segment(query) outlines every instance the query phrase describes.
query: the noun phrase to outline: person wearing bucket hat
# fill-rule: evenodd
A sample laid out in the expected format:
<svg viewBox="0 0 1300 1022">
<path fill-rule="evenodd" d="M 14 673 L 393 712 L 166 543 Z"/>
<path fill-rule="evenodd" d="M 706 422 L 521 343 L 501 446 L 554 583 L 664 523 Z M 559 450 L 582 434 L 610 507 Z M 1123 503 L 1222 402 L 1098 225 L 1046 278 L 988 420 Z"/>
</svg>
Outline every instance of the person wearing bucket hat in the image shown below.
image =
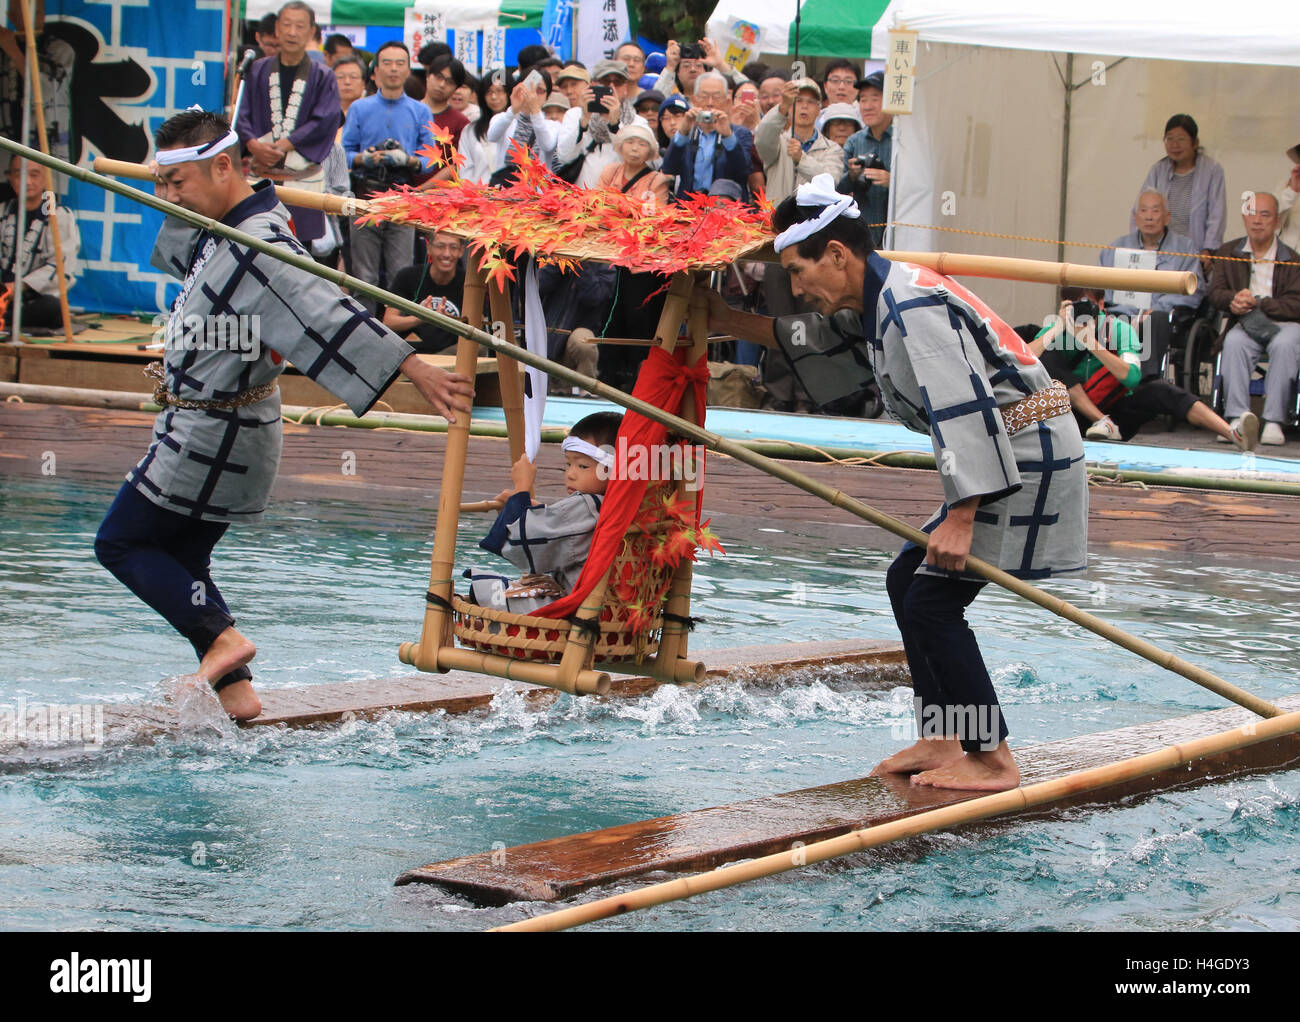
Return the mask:
<svg viewBox="0 0 1300 1022">
<path fill-rule="evenodd" d="M 849 103 L 833 103 L 823 108 L 816 125 L 818 131 L 834 142 L 842 147 L 852 135 L 861 130 L 864 126 L 856 105 Z"/>
<path fill-rule="evenodd" d="M 864 127 L 844 143 L 845 160 L 844 175 L 839 186 L 843 191 L 851 191 L 867 221 L 870 228 L 874 244 L 882 245 L 884 230 L 883 223 L 887 218 L 893 143 L 892 116 L 883 111 L 883 72 L 873 72 L 859 81 L 859 109 Z"/>
<path fill-rule="evenodd" d="M 647 123 L 639 117 L 620 129 L 613 144 L 620 161 L 604 167 L 599 176 L 597 187 L 619 191 L 648 210 L 663 208 L 669 202 L 671 179 L 666 175 L 655 171 L 651 165 L 658 152 L 657 139 Z"/>
<path fill-rule="evenodd" d="M 555 89 L 542 104 L 543 115 L 548 119 L 554 121 L 561 121 L 571 106 L 568 97 L 562 92 Z"/>
<path fill-rule="evenodd" d="M 583 88 L 560 123 L 556 160 L 557 172 L 562 178 L 585 188 L 597 188 L 600 172 L 619 159 L 613 148 L 613 138 L 620 125 L 627 125 L 636 115 L 630 98 L 632 87 L 626 66 L 621 60 L 600 60 L 591 69 L 591 85 Z"/>
</svg>

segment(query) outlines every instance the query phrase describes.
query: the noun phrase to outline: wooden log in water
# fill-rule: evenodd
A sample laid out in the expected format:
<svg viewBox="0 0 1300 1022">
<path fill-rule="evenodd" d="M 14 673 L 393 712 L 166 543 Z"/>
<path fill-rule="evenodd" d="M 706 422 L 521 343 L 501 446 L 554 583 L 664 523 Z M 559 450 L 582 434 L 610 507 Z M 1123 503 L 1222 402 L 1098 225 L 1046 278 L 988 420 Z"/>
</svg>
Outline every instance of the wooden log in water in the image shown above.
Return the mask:
<svg viewBox="0 0 1300 1022">
<path fill-rule="evenodd" d="M 567 898 L 588 889 L 658 871 L 704 871 L 734 861 L 789 851 L 794 847 L 971 800 L 983 794 L 913 786 L 905 775 L 861 778 L 504 849 L 454 858 L 406 871 L 395 883 L 428 882 L 480 905 L 500 905 L 520 900 L 549 901 Z M 1261 723 L 1250 712 L 1234 707 L 1015 749 L 1025 786 L 1190 742 L 1236 727 Z M 1291 734 L 1252 746 L 1202 758 L 1182 768 L 1118 783 L 1092 793 L 1063 797 L 1033 811 L 1058 810 L 1074 805 L 1103 803 L 1248 772 L 1288 768 L 1300 762 L 1300 735 Z M 1277 700 L 1286 711 L 1300 711 L 1300 695 Z"/>
</svg>

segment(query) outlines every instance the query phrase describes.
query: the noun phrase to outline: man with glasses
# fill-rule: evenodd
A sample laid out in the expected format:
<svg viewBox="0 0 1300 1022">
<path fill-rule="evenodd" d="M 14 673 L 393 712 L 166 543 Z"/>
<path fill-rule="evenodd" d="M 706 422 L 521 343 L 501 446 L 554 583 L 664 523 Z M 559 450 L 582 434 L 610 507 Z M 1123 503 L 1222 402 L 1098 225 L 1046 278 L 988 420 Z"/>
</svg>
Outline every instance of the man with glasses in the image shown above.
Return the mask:
<svg viewBox="0 0 1300 1022">
<path fill-rule="evenodd" d="M 708 69 L 723 76 L 730 89 L 748 80 L 744 75 L 727 64 L 716 43 L 712 39 L 704 38 L 697 44 L 680 44 L 675 40 L 669 40 L 665 54 L 666 60 L 664 69 L 653 87 L 666 96 L 676 92 L 686 95 L 692 95 L 698 77 Z"/>
<path fill-rule="evenodd" d="M 858 74 L 853 63 L 847 59 L 839 58 L 829 63 L 823 79 L 824 105 L 835 103 L 852 103 L 857 99 L 858 87 Z"/>
<path fill-rule="evenodd" d="M 753 165 L 751 155 L 753 137 L 745 127 L 731 125 L 730 117 L 730 91 L 726 79 L 718 72 L 706 72 L 697 79 L 691 108 L 685 112 L 670 143 L 662 168 L 664 173 L 679 177 L 678 194 L 708 193 L 716 180 L 726 179 L 736 182 L 744 194 Z"/>
</svg>

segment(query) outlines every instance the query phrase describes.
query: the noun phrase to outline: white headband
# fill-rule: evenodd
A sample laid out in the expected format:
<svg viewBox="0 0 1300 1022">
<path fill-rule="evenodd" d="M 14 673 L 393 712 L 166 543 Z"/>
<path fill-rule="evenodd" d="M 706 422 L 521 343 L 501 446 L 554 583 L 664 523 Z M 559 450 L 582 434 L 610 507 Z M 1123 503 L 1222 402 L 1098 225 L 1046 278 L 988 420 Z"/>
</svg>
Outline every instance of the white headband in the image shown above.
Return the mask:
<svg viewBox="0 0 1300 1022">
<path fill-rule="evenodd" d="M 829 174 L 820 174 L 796 190 L 796 201 L 799 206 L 824 206 L 817 218 L 796 223 L 776 237 L 773 247 L 777 253 L 790 246 L 799 243 L 819 231 L 840 215 L 856 220 L 861 214 L 853 197 L 836 191 L 833 177 Z"/>
<path fill-rule="evenodd" d="M 177 149 L 158 150 L 154 157 L 159 166 L 171 166 L 186 162 L 194 162 L 210 158 L 232 145 L 238 144 L 240 137 L 232 130 L 222 137 L 199 145 Z"/>
<path fill-rule="evenodd" d="M 607 468 L 612 468 L 614 464 L 614 455 L 610 452 L 603 450 L 583 439 L 570 435 L 563 440 L 561 445 L 562 451 L 570 451 L 588 456 Z"/>
</svg>

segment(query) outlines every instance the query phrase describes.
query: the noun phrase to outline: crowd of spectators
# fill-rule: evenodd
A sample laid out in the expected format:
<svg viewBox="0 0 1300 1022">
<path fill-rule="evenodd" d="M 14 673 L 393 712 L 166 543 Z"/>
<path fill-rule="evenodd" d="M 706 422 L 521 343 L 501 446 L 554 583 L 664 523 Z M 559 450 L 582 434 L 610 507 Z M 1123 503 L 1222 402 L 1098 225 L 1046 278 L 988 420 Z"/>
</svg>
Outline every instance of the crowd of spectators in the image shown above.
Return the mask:
<svg viewBox="0 0 1300 1022">
<path fill-rule="evenodd" d="M 893 157 L 893 118 L 884 111 L 884 76 L 846 58 L 824 62 L 816 78 L 757 62 L 732 68 L 712 40 L 669 41 L 661 55 L 627 42 L 593 66 L 557 58 L 543 46 L 524 47 L 515 66 L 473 76 L 442 43 L 431 43 L 412 55 L 399 43 L 386 43 L 376 55 L 357 53 L 343 36 L 318 37 L 310 56 L 332 70 L 337 85 L 340 159 L 351 173 L 328 187 L 362 196 L 400 183 L 429 188 L 450 169 L 428 176 L 413 153 L 433 143 L 429 122 L 446 131 L 464 159 L 461 177 L 497 186 L 512 181 L 511 143 L 521 143 L 561 178 L 582 188 L 621 190 L 649 209 L 698 194 L 777 203 L 813 177 L 828 172 L 858 204 L 878 246 L 888 217 Z M 1048 359 L 1073 388 L 1081 425 L 1092 438 L 1128 439 L 1136 428 L 1133 405 L 1188 419 L 1231 440 L 1281 444 L 1294 412 L 1294 386 L 1300 359 L 1300 276 L 1291 265 L 1300 236 L 1300 214 L 1292 215 L 1300 187 L 1300 147 L 1290 149 L 1293 170 L 1276 194 L 1254 191 L 1241 236 L 1224 241 L 1229 217 L 1223 167 L 1204 151 L 1195 119 L 1179 113 L 1164 126 L 1165 156 L 1151 167 L 1132 207 L 1128 231 L 1100 253 L 1106 266 L 1123 250 L 1127 264 L 1195 272 L 1199 286 L 1195 296 L 1106 292 L 1097 296 L 1101 322 L 1125 322 L 1142 341 L 1142 363 L 1115 351 L 1110 327 L 1094 331 L 1094 342 L 1118 355 L 1067 371 L 1061 359 Z M 593 364 L 592 337 L 649 336 L 663 300 L 653 277 L 586 266 L 579 275 L 544 274 L 544 305 L 568 325 L 551 328 L 552 353 L 577 366 Z M 417 294 L 410 269 L 425 283 L 448 257 L 445 243 L 438 255 L 408 228 L 392 225 L 354 230 L 336 222 L 338 247 L 322 253 L 364 279 Z M 1146 384 L 1164 372 L 1162 355 L 1185 344 L 1192 322 L 1219 316 L 1226 423 L 1203 404 Z M 766 408 L 860 415 L 862 407 L 815 408 L 782 355 L 740 339 L 715 348 L 712 357 L 756 367 Z M 732 303 L 775 316 L 805 311 L 778 264 L 740 263 L 723 276 L 722 291 Z M 604 381 L 630 389 L 643 348 L 600 345 L 598 372 Z M 1261 359 L 1269 366 L 1262 423 L 1249 422 L 1250 379 Z M 1084 369 L 1116 372 L 1099 405 L 1076 385 Z M 275 15 L 257 24 L 256 40 L 271 62 L 282 48 Z M 1071 344 L 1087 332 L 1066 319 L 1058 339 Z M 310 9 L 291 0 L 278 17 L 304 18 Z M 423 350 L 453 339 L 424 331 Z M 1128 414 L 1110 413 L 1122 397 Z M 565 337 L 582 338 L 570 353 Z M 1071 301 L 1056 315 L 1073 315 Z"/>
<path fill-rule="evenodd" d="M 356 50 L 342 34 L 322 38 L 309 5 L 292 0 L 252 27 L 265 67 L 249 80 L 269 81 L 276 69 L 286 93 L 294 76 L 290 65 L 280 66 L 286 40 L 312 40 L 305 55 L 334 75 L 324 117 L 333 117 L 335 158 L 323 164 L 326 190 L 363 197 L 399 185 L 429 187 L 452 172 L 448 167 L 431 174 L 416 155 L 440 128 L 463 157 L 460 177 L 495 186 L 513 180 L 512 142 L 527 148 L 560 178 L 583 188 L 614 190 L 626 194 L 648 212 L 695 194 L 777 202 L 817 174 L 830 173 L 869 215 L 878 241 L 888 206 L 891 118 L 881 113 L 883 81 L 846 58 L 828 61 L 817 79 L 758 63 L 732 68 L 712 40 L 669 41 L 663 53 L 648 55 L 636 42 L 625 43 L 595 65 L 560 60 L 542 45 L 521 49 L 516 66 L 473 76 L 443 43 L 430 43 L 413 55 L 399 42 L 386 42 L 373 55 Z M 554 355 L 578 367 L 593 367 L 603 381 L 630 390 L 644 347 L 591 344 L 596 337 L 650 337 L 662 306 L 661 279 L 590 264 L 575 274 L 544 273 L 540 280 Z M 339 218 L 313 250 L 321 260 L 414 300 L 450 308 L 463 272 L 464 252 L 444 236 L 426 240 L 408 227 L 391 223 L 358 228 Z M 711 357 L 756 366 L 770 408 L 815 411 L 780 354 L 739 340 L 717 345 Z M 776 314 L 803 310 L 779 268 L 746 262 L 729 273 L 725 290 L 738 304 Z M 241 132 L 247 152 L 263 157 L 249 171 L 271 173 L 272 145 L 288 151 L 308 132 L 301 113 L 297 124 L 283 123 L 283 143 L 245 125 Z M 420 327 L 389 310 L 377 310 L 410 334 L 422 351 L 439 351 L 455 344 L 452 335 Z M 269 89 L 250 90 L 245 105 L 269 107 Z M 294 67 L 301 62 L 292 42 L 289 57 Z M 277 120 L 267 112 L 257 126 Z"/>
</svg>

